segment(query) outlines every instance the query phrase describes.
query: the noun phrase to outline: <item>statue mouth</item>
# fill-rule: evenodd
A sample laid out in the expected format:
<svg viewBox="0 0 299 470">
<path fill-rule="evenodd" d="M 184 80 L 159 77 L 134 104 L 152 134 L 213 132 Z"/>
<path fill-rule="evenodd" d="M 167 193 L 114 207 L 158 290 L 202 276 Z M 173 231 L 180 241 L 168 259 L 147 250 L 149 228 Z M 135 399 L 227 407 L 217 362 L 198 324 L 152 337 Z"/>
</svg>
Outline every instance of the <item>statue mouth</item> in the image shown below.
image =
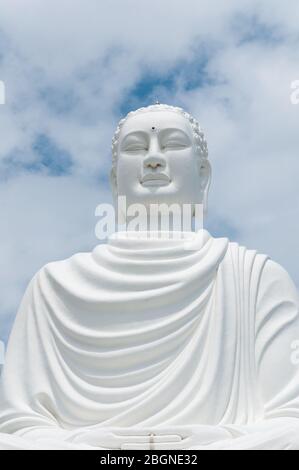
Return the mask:
<svg viewBox="0 0 299 470">
<path fill-rule="evenodd" d="M 171 181 L 169 177 L 166 174 L 162 173 L 149 173 L 145 175 L 144 175 L 142 179 L 141 180 L 141 184 L 144 186 L 164 186 L 170 183 Z"/>
</svg>

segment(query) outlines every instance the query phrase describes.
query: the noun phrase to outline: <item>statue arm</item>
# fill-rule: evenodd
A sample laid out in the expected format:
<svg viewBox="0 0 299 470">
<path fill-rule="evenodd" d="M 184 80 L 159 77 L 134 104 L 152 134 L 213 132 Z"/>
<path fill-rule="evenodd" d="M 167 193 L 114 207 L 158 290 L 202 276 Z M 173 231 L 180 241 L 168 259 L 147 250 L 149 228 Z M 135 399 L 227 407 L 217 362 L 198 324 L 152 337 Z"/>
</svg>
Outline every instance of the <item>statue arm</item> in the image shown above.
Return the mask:
<svg viewBox="0 0 299 470">
<path fill-rule="evenodd" d="M 53 411 L 53 399 L 47 373 L 48 369 L 47 354 L 43 347 L 45 340 L 41 333 L 41 319 L 43 315 L 43 305 L 38 290 L 41 271 L 33 277 L 26 290 L 16 317 L 9 341 L 2 375 L 0 383 L 0 449 L 44 449 L 48 448 L 59 449 L 94 449 L 96 444 L 97 449 L 102 449 L 99 445 L 101 439 L 94 440 L 89 446 L 88 439 L 83 438 L 88 432 L 93 431 L 93 427 L 84 427 L 74 430 L 68 430 L 61 427 Z"/>
<path fill-rule="evenodd" d="M 270 260 L 265 265 L 264 281 L 261 287 L 261 292 L 258 300 L 256 318 L 256 365 L 261 397 L 264 404 L 265 419 L 280 418 L 292 418 L 299 419 L 299 348 L 295 351 L 294 346 L 299 345 L 299 299 L 296 287 L 286 271 L 276 263 Z"/>
<path fill-rule="evenodd" d="M 222 426 L 231 433 L 232 438 L 215 442 L 205 447 L 211 449 L 299 449 L 299 308 L 298 293 L 294 284 L 286 271 L 279 265 L 271 260 L 267 260 L 261 278 L 256 308 L 256 335 L 255 340 L 257 384 L 264 409 L 264 415 L 262 420 L 256 424 L 239 426 L 233 425 Z"/>
</svg>

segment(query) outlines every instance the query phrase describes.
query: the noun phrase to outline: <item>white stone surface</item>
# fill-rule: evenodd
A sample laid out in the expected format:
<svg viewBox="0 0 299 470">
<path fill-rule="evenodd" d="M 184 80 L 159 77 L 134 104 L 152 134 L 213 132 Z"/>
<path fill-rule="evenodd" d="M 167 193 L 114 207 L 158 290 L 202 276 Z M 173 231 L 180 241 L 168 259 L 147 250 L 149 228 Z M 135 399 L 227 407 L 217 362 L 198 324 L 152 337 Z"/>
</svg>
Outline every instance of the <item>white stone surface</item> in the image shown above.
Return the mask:
<svg viewBox="0 0 299 470">
<path fill-rule="evenodd" d="M 0 448 L 11 449 L 29 448 L 138 449 L 299 449 L 299 367 L 291 361 L 291 345 L 299 336 L 299 303 L 296 288 L 284 269 L 266 256 L 222 238 L 214 238 L 205 230 L 196 233 L 184 232 L 180 240 L 164 239 L 129 232 L 112 235 L 106 244 L 99 245 L 90 253 L 79 253 L 66 260 L 48 264 L 38 272 L 29 285 L 19 310 L 8 345 L 0 392 Z M 198 153 L 190 123 L 184 116 L 163 108 L 130 116 L 118 132 L 116 172 L 112 177 L 114 194 L 126 194 L 132 200 L 148 204 L 153 200 L 196 202 L 206 199 L 210 176 L 209 164 L 205 164 L 200 172 L 203 156 Z M 164 168 L 171 182 L 166 185 L 142 186 L 141 173 Z M 152 137 L 151 130 L 153 126 L 174 141 L 172 148 L 164 152 L 158 136 Z M 135 134 L 130 145 L 138 145 L 133 152 L 122 147 L 127 136 L 140 131 L 147 146 L 142 147 Z M 176 139 L 183 138 L 179 130 L 189 136 L 188 146 Z M 185 250 L 186 239 L 195 249 Z"/>
</svg>

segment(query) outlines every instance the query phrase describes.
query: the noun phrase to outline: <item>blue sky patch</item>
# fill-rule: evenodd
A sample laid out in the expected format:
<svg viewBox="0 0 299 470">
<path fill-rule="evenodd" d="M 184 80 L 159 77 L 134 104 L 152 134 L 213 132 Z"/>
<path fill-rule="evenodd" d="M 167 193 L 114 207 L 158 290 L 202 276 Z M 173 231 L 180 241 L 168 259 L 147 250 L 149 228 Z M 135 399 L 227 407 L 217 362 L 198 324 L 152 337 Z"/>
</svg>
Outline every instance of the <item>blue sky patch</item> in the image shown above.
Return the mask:
<svg viewBox="0 0 299 470">
<path fill-rule="evenodd" d="M 250 43 L 254 42 L 259 43 L 263 43 L 271 47 L 275 46 L 280 43 L 284 41 L 284 35 L 282 29 L 273 25 L 268 25 L 264 23 L 259 19 L 257 15 L 236 15 L 236 16 L 233 22 L 233 28 L 236 33 L 238 37 L 238 44 L 241 45 L 246 43 Z"/>
<path fill-rule="evenodd" d="M 66 151 L 60 148 L 54 141 L 44 134 L 41 134 L 37 136 L 32 148 L 37 157 L 36 162 L 30 165 L 30 171 L 40 171 L 46 169 L 48 174 L 52 176 L 60 176 L 69 174 L 73 165 L 71 155 Z"/>
<path fill-rule="evenodd" d="M 191 58 L 187 61 L 180 61 L 176 66 L 164 73 L 157 74 L 145 69 L 140 78 L 123 99 L 120 105 L 120 114 L 123 116 L 133 109 L 154 104 L 157 100 L 175 106 L 182 106 L 183 103 L 172 102 L 171 97 L 175 95 L 178 90 L 186 92 L 206 86 L 211 86 L 215 80 L 215 76 L 213 79 L 208 75 L 207 66 L 215 48 L 208 48 L 203 44 L 199 44 L 198 47 L 193 49 Z"/>
</svg>

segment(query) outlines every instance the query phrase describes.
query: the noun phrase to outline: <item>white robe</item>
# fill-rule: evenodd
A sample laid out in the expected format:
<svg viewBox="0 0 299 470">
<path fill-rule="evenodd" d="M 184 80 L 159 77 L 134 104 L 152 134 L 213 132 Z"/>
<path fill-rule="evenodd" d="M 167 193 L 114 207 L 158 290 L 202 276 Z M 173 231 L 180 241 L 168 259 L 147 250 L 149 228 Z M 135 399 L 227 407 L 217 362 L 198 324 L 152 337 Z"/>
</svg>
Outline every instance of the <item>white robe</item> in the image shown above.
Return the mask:
<svg viewBox="0 0 299 470">
<path fill-rule="evenodd" d="M 230 429 L 231 439 L 210 444 L 207 448 L 299 448 L 299 365 L 293 362 L 291 344 L 299 338 L 299 305 L 297 292 L 287 273 L 267 257 L 222 238 L 213 238 L 205 230 L 194 234 L 184 234 L 192 239 L 188 250 L 184 240 L 146 239 L 131 233 L 111 236 L 107 244 L 99 245 L 90 253 L 80 253 L 66 260 L 48 264 L 37 273 L 29 285 L 19 310 L 9 341 L 0 389 L 0 448 L 38 448 L 39 437 L 48 429 L 54 432 L 49 448 L 81 448 L 75 445 L 63 443 L 65 435 L 75 430 L 83 432 L 96 426 L 107 427 L 169 427 L 179 425 L 209 425 Z"/>
</svg>

